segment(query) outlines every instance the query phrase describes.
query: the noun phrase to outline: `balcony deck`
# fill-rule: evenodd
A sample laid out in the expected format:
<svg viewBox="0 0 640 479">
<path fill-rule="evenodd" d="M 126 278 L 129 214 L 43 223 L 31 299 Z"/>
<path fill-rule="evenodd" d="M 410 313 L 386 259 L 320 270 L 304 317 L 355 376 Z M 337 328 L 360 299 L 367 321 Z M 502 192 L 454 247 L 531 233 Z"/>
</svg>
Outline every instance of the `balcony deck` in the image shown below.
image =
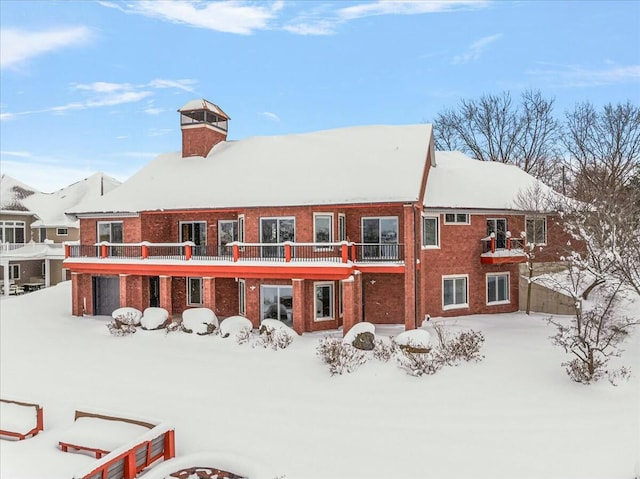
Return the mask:
<svg viewBox="0 0 640 479">
<path fill-rule="evenodd" d="M 524 240 L 520 239 L 513 239 L 508 237 L 502 242 L 496 241 L 495 236 L 490 236 L 481 240 L 483 245 L 483 251 L 480 258 L 482 264 L 513 264 L 526 262 L 527 259 L 524 248 Z"/>
<path fill-rule="evenodd" d="M 65 266 L 73 271 L 80 272 L 158 275 L 166 274 L 179 275 L 209 275 L 223 277 L 287 277 L 297 274 L 315 278 L 348 277 L 356 267 L 372 272 L 400 273 L 404 271 L 404 247 L 400 244 L 318 243 L 295 243 L 291 242 L 271 244 L 234 242 L 225 246 L 213 245 L 199 246 L 189 242 L 181 243 L 112 243 L 101 243 L 90 245 L 67 245 Z"/>
</svg>

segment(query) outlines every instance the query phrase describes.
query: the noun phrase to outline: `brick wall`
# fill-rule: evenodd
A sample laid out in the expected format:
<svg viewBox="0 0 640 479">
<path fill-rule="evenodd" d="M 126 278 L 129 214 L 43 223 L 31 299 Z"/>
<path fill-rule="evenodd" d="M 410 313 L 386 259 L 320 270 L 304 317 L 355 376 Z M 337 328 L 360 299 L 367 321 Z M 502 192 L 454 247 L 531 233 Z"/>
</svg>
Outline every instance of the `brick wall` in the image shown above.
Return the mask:
<svg viewBox="0 0 640 479">
<path fill-rule="evenodd" d="M 183 158 L 194 156 L 201 156 L 206 157 L 213 147 L 218 143 L 226 140 L 227 134 L 203 125 L 190 128 L 182 128 L 182 154 Z"/>
</svg>

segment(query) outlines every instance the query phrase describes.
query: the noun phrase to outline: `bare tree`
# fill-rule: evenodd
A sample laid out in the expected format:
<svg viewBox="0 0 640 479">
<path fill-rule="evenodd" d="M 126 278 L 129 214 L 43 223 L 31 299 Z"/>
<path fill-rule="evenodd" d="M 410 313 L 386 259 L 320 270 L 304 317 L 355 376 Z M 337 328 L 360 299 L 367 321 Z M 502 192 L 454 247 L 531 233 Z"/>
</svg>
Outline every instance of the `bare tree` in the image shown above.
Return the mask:
<svg viewBox="0 0 640 479">
<path fill-rule="evenodd" d="M 605 193 L 617 200 L 618 193 L 628 196 L 625 191 L 631 184 L 640 166 L 640 108 L 628 102 L 615 105 L 606 104 L 601 111 L 597 111 L 591 103 L 583 103 L 576 105 L 574 109 L 566 114 L 566 124 L 564 129 L 563 144 L 569 157 L 569 165 L 574 177 L 572 196 L 584 201 L 589 201 Z"/>
<path fill-rule="evenodd" d="M 555 162 L 558 157 L 557 147 L 558 124 L 553 115 L 553 100 L 545 99 L 539 91 L 526 91 L 522 94 L 520 104 L 515 104 L 508 92 L 497 95 L 483 95 L 479 99 L 462 100 L 457 110 L 449 110 L 439 113 L 434 123 L 435 141 L 437 149 L 457 149 L 481 161 L 494 161 L 516 165 L 537 177 L 543 176 Z"/>
</svg>

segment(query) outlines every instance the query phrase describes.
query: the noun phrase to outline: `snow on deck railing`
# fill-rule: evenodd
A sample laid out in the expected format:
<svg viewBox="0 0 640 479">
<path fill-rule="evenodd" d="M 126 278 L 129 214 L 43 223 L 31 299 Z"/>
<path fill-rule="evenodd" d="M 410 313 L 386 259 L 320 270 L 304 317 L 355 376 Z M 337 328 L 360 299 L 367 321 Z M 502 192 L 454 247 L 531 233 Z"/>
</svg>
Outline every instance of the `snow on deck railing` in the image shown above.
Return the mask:
<svg viewBox="0 0 640 479">
<path fill-rule="evenodd" d="M 308 243 L 286 242 L 276 243 L 260 243 L 232 242 L 225 245 L 197 245 L 192 242 L 170 243 L 118 243 L 102 242 L 91 245 L 83 245 L 71 244 L 65 245 L 65 258 L 136 259 L 142 260 L 151 259 L 170 260 L 229 261 L 233 262 L 248 261 L 283 262 L 335 262 L 339 263 L 358 262 L 389 262 L 400 263 L 404 261 L 404 245 L 389 243 L 318 242 Z"/>
<path fill-rule="evenodd" d="M 525 241 L 521 238 L 512 238 L 507 231 L 506 237 L 500 240 L 497 239 L 495 233 L 492 233 L 488 236 L 480 240 L 483 245 L 483 254 L 489 253 L 493 254 L 497 252 L 502 253 L 514 251 L 512 253 L 520 255 L 523 253 Z"/>
</svg>

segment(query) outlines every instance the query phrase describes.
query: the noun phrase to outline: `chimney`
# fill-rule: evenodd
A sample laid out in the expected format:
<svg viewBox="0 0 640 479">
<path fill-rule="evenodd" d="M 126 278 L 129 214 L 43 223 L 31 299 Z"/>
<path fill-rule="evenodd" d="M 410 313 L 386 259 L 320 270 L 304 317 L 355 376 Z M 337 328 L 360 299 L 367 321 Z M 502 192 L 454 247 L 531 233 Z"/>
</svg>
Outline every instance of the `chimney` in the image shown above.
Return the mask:
<svg viewBox="0 0 640 479">
<path fill-rule="evenodd" d="M 230 118 L 216 105 L 204 99 L 199 99 L 191 101 L 178 110 L 180 114 L 182 137 L 182 158 L 196 156 L 206 157 L 215 145 L 227 139 L 228 122 Z"/>
</svg>

